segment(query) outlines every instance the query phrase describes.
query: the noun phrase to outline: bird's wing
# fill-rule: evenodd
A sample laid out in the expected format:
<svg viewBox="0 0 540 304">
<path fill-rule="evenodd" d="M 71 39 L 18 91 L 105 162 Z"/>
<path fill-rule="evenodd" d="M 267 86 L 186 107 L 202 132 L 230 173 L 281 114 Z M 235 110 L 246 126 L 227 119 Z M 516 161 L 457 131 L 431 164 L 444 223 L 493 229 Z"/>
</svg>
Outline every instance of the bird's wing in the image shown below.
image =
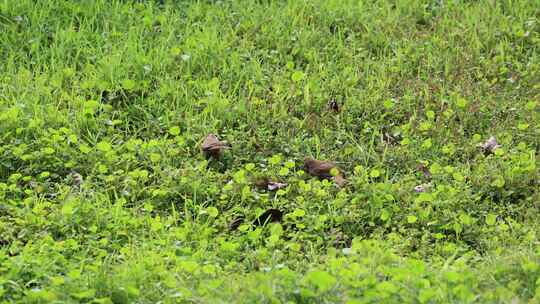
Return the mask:
<svg viewBox="0 0 540 304">
<path fill-rule="evenodd" d="M 314 167 L 315 170 L 320 173 L 329 173 L 331 169 L 335 168 L 335 164 L 328 162 L 319 162 L 321 163 L 317 163 Z"/>
<path fill-rule="evenodd" d="M 204 150 L 215 150 L 223 148 L 227 145 L 220 141 L 219 140 L 215 135 L 211 134 L 207 136 L 201 145 L 201 148 Z"/>
</svg>

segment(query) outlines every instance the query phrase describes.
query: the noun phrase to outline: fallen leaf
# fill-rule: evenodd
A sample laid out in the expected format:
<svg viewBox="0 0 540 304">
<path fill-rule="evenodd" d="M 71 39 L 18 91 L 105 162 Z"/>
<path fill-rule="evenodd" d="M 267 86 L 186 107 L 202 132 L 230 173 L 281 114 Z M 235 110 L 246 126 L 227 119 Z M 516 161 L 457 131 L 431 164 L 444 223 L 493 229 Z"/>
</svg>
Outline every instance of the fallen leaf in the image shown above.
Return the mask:
<svg viewBox="0 0 540 304">
<path fill-rule="evenodd" d="M 277 222 L 281 221 L 283 216 L 283 212 L 277 209 L 268 209 L 259 216 L 253 223 L 255 225 L 260 226 L 265 224 L 269 222 Z"/>
<path fill-rule="evenodd" d="M 311 175 L 323 179 L 333 179 L 338 186 L 342 186 L 347 182 L 339 170 L 333 162 L 324 161 L 316 160 L 312 158 L 307 157 L 304 161 L 304 167 L 307 172 Z M 334 169 L 338 170 L 334 177 L 334 175 L 330 172 Z"/>
<path fill-rule="evenodd" d="M 212 134 L 209 134 L 205 139 L 201 145 L 201 148 L 203 152 L 207 157 L 210 156 L 215 158 L 219 158 L 220 157 L 223 150 L 230 148 L 228 144 L 219 140 L 216 135 Z"/>
<path fill-rule="evenodd" d="M 483 149 L 484 153 L 487 154 L 494 153 L 495 150 L 502 147 L 502 146 L 498 144 L 495 137 L 493 136 L 491 136 L 487 141 L 482 144 L 479 145 L 479 147 Z"/>
</svg>

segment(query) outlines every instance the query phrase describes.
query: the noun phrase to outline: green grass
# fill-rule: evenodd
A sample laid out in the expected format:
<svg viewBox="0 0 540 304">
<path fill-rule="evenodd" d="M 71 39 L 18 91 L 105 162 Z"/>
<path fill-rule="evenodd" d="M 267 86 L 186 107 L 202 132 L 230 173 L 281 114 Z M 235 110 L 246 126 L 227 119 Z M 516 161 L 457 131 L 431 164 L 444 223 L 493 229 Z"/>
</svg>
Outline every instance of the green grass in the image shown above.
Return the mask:
<svg viewBox="0 0 540 304">
<path fill-rule="evenodd" d="M 321 0 L 303 1 L 120 1 L 0 0 L 0 302 L 12 303 L 368 303 L 535 303 L 540 300 L 540 180 L 538 155 L 540 147 L 540 2 L 536 0 L 428 1 L 404 0 L 368 1 Z M 344 188 L 306 175 L 303 166 L 304 157 L 335 161 L 349 182 Z M 211 132 L 232 145 L 219 160 L 205 158 L 200 150 L 201 141 Z M 271 193 L 253 185 L 261 176 L 288 183 L 288 187 Z M 256 226 L 258 216 L 272 207 L 285 213 L 281 221 Z M 478 147 L 493 135 L 502 147 L 487 155 Z M 340 105 L 338 113 L 328 106 L 332 99 Z M 430 178 L 419 169 L 419 163 L 429 170 Z M 424 193 L 413 190 L 423 184 Z"/>
</svg>

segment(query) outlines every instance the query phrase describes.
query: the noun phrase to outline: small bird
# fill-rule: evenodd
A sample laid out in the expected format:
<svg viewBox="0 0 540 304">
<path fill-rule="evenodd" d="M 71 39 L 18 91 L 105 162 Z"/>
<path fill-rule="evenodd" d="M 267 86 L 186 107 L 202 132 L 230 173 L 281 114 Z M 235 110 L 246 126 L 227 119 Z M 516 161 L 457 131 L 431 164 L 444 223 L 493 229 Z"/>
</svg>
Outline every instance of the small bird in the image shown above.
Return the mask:
<svg viewBox="0 0 540 304">
<path fill-rule="evenodd" d="M 210 156 L 216 158 L 220 158 L 222 151 L 231 147 L 226 143 L 219 140 L 216 135 L 212 134 L 209 134 L 205 139 L 201 145 L 201 148 L 203 152 L 206 156 Z"/>
<path fill-rule="evenodd" d="M 415 186 L 414 189 L 415 192 L 420 193 L 426 192 L 427 190 L 431 188 L 432 184 L 430 183 L 426 183 L 428 184 L 423 184 Z"/>
<path fill-rule="evenodd" d="M 231 230 L 235 230 L 241 225 L 244 223 L 245 218 L 244 216 L 240 216 L 234 219 L 233 220 L 229 225 L 229 229 Z"/>
<path fill-rule="evenodd" d="M 423 173 L 423 174 L 426 179 L 431 180 L 432 176 L 431 172 L 430 172 L 428 167 L 423 163 L 419 163 L 416 168 L 417 168 L 417 170 Z"/>
<path fill-rule="evenodd" d="M 304 160 L 304 167 L 307 172 L 311 175 L 323 179 L 333 179 L 338 186 L 342 186 L 347 182 L 343 176 L 336 166 L 335 163 L 331 162 L 316 160 L 312 158 L 306 157 Z M 338 170 L 336 175 L 334 176 L 331 172 L 334 168 Z"/>
<path fill-rule="evenodd" d="M 76 188 L 80 188 L 84 180 L 83 179 L 82 175 L 75 171 L 72 171 L 71 173 L 71 177 L 73 185 Z"/>
<path fill-rule="evenodd" d="M 341 110 L 340 104 L 334 99 L 332 99 L 328 104 L 329 109 L 337 113 L 338 112 L 342 111 Z"/>
<path fill-rule="evenodd" d="M 502 147 L 497 141 L 495 137 L 493 136 L 491 136 L 487 141 L 482 144 L 479 144 L 479 146 L 484 152 L 487 155 L 491 153 L 494 153 L 495 150 Z"/>
<path fill-rule="evenodd" d="M 260 189 L 268 190 L 269 191 L 273 191 L 281 189 L 287 187 L 288 185 L 287 183 L 283 183 L 278 181 L 273 181 L 271 180 L 267 177 L 263 177 L 258 179 L 254 181 L 254 185 Z"/>
<path fill-rule="evenodd" d="M 272 208 L 265 211 L 253 222 L 253 225 L 257 226 L 261 226 L 267 223 L 272 222 L 278 222 L 282 220 L 284 214 L 281 210 Z"/>
</svg>

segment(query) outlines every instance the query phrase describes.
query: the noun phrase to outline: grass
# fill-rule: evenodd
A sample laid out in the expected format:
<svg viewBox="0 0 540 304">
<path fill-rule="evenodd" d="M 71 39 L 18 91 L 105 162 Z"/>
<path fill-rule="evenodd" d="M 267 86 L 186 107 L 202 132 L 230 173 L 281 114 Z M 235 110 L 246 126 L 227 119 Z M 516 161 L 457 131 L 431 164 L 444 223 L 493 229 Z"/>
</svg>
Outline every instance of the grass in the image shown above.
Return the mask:
<svg viewBox="0 0 540 304">
<path fill-rule="evenodd" d="M 540 204 L 538 160 L 540 132 L 540 4 L 537 0 L 497 1 L 321 1 L 59 1 L 2 0 L 0 8 L 0 301 L 26 303 L 337 303 L 535 303 L 540 300 Z M 302 164 L 305 157 L 334 161 L 349 182 L 343 187 L 307 175 Z M 232 145 L 219 159 L 203 157 L 199 145 L 210 132 Z M 254 185 L 263 177 L 289 185 L 276 191 L 261 190 Z M 502 147 L 485 152 L 479 147 L 493 135 Z M 264 225 L 258 219 L 265 213 L 284 213 Z"/>
</svg>

